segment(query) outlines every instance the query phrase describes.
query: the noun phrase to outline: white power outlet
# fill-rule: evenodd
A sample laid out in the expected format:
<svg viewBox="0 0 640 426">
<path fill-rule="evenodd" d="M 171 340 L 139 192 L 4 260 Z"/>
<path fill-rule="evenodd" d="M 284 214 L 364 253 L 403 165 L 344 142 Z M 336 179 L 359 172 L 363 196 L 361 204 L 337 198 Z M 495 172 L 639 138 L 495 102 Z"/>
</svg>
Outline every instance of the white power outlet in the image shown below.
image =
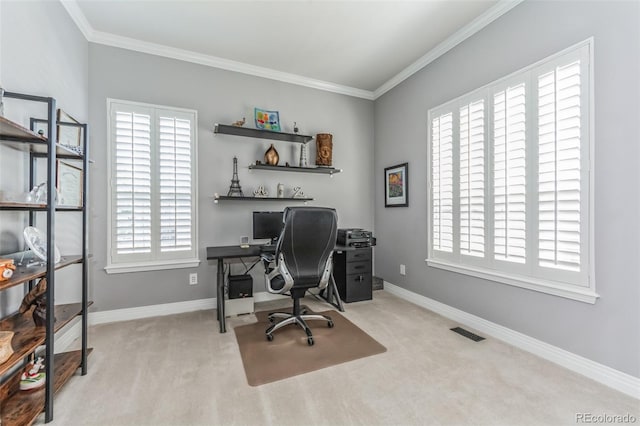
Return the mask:
<svg viewBox="0 0 640 426">
<path fill-rule="evenodd" d="M 404 264 L 400 264 L 400 274 L 404 276 L 406 275 L 406 266 Z"/>
<path fill-rule="evenodd" d="M 194 285 L 198 284 L 198 274 L 196 273 L 190 273 L 189 276 L 189 285 Z"/>
</svg>

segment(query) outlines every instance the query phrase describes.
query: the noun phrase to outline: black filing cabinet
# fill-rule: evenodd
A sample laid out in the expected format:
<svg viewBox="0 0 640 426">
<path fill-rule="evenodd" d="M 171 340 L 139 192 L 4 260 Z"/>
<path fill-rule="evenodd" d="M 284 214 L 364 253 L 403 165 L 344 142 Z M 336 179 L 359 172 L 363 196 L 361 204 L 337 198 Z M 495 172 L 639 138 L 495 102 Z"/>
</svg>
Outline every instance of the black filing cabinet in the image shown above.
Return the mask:
<svg viewBox="0 0 640 426">
<path fill-rule="evenodd" d="M 340 297 L 344 302 L 354 302 L 372 299 L 372 247 L 352 249 L 334 253 L 334 277 Z"/>
</svg>

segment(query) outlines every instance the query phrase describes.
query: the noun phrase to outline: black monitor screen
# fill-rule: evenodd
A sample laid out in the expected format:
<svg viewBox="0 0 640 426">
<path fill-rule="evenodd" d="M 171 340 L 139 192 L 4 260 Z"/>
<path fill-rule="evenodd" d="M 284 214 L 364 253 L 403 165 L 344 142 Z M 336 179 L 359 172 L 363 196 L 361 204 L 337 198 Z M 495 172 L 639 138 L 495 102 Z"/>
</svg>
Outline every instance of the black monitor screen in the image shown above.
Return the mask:
<svg viewBox="0 0 640 426">
<path fill-rule="evenodd" d="M 253 239 L 270 239 L 274 241 L 278 239 L 283 226 L 283 211 L 277 211 L 273 212 L 261 211 L 259 212 L 253 211 Z"/>
</svg>

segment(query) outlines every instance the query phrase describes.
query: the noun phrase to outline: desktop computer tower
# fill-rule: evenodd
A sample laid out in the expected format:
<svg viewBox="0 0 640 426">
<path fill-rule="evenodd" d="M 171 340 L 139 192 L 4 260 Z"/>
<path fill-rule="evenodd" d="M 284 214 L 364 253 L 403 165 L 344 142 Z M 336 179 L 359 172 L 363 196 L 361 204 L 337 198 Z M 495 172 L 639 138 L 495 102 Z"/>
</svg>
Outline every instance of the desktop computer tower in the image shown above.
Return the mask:
<svg viewBox="0 0 640 426">
<path fill-rule="evenodd" d="M 253 313 L 254 311 L 254 299 L 252 295 L 253 291 L 253 281 L 251 275 L 245 274 L 241 275 L 228 275 L 228 299 L 225 304 L 225 316 L 228 317 L 238 315 Z"/>
</svg>

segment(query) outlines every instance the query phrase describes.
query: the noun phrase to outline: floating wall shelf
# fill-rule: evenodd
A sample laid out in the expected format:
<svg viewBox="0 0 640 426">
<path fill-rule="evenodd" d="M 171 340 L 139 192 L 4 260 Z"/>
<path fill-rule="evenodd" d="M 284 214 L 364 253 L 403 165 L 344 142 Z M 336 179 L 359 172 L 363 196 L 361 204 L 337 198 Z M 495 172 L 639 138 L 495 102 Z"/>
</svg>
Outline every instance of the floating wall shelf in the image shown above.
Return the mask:
<svg viewBox="0 0 640 426">
<path fill-rule="evenodd" d="M 279 171 L 296 172 L 300 172 L 322 174 L 327 174 L 332 175 L 340 172 L 343 170 L 327 167 L 309 167 L 287 166 L 274 166 L 261 164 L 259 165 L 249 165 L 249 170 L 264 170 Z"/>
<path fill-rule="evenodd" d="M 248 196 L 250 197 L 222 196 L 214 196 L 214 202 L 217 203 L 220 201 L 303 201 L 301 202 L 313 201 L 313 198 L 294 198 L 288 197 L 290 198 L 272 197 L 254 197 Z"/>
<path fill-rule="evenodd" d="M 277 132 L 259 129 L 220 124 L 215 124 L 214 129 L 214 133 L 263 139 L 302 143 L 306 143 L 313 139 L 313 136 L 290 133 Z"/>
</svg>

